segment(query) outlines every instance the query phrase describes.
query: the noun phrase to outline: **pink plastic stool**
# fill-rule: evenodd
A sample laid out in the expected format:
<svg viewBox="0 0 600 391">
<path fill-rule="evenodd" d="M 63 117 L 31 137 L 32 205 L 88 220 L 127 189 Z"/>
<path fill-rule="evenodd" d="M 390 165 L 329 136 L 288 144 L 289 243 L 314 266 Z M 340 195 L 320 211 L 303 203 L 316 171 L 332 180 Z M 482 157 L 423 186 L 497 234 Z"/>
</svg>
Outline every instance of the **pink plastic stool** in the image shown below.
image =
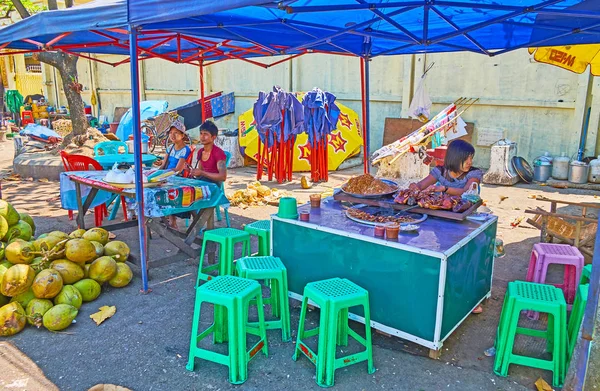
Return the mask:
<svg viewBox="0 0 600 391">
<path fill-rule="evenodd" d="M 539 243 L 534 245 L 529 264 L 526 280 L 529 282 L 546 283 L 546 277 L 549 264 L 565 264 L 564 279 L 562 284 L 553 284 L 557 287 L 563 290 L 569 309 L 573 303 L 584 265 L 584 257 L 577 248 L 569 245 L 561 244 Z M 539 315 L 537 312 L 529 311 L 528 316 L 533 319 L 538 319 Z"/>
</svg>

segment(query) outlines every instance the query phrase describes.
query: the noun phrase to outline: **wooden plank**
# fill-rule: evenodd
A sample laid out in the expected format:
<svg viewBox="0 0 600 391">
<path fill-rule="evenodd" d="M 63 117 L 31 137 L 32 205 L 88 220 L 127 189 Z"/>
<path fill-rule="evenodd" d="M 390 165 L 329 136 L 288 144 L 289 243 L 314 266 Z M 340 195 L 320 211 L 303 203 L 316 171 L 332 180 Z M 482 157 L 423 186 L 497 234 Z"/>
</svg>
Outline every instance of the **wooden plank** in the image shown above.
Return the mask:
<svg viewBox="0 0 600 391">
<path fill-rule="evenodd" d="M 194 258 L 199 255 L 199 251 L 195 250 L 188 245 L 180 238 L 171 232 L 165 227 L 158 223 L 150 219 L 146 225 L 162 237 L 171 243 L 191 257 Z"/>
<path fill-rule="evenodd" d="M 356 204 L 364 204 L 372 206 L 378 206 L 384 208 L 391 208 L 397 210 L 403 210 L 411 207 L 412 206 L 395 203 L 392 197 L 384 197 L 373 199 L 356 198 L 340 191 L 333 196 L 334 199 L 338 201 L 344 201 Z M 465 220 L 467 216 L 471 215 L 478 207 L 482 205 L 482 201 L 480 201 L 461 213 L 457 213 L 445 210 L 437 210 L 421 208 L 417 208 L 411 209 L 411 212 L 424 214 L 428 214 L 430 216 L 443 218 L 457 221 L 461 221 Z"/>
<path fill-rule="evenodd" d="M 529 210 L 525 210 L 525 213 L 552 217 L 568 219 L 592 223 L 597 223 L 598 221 L 599 220 L 595 219 L 584 217 L 569 215 L 554 213 L 549 212 L 541 210 L 533 210 L 527 209 Z"/>
<path fill-rule="evenodd" d="M 405 118 L 385 118 L 383 140 L 383 145 L 387 145 L 395 141 L 404 137 L 423 126 L 423 123 L 415 119 Z M 474 129 L 474 123 L 468 121 L 466 129 L 468 135 L 460 138 L 470 143 L 471 143 Z"/>
<path fill-rule="evenodd" d="M 545 197 L 534 198 L 538 201 L 542 201 L 561 204 L 570 205 L 595 209 L 600 209 L 600 204 L 581 203 L 559 200 L 550 199 Z M 554 209 L 556 209 L 556 206 L 554 206 Z M 552 207 L 551 210 L 552 212 Z"/>
</svg>

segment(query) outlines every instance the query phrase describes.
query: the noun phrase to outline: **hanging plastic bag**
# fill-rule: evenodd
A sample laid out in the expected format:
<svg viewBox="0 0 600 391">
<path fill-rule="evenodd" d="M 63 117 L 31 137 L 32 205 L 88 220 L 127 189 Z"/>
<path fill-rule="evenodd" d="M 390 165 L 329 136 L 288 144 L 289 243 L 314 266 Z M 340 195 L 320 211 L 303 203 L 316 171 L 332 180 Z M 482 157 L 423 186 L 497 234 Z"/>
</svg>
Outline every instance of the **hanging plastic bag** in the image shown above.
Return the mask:
<svg viewBox="0 0 600 391">
<path fill-rule="evenodd" d="M 425 88 L 424 82 L 427 73 L 424 73 L 420 80 L 418 85 L 414 96 L 409 107 L 408 114 L 409 117 L 415 118 L 424 123 L 429 122 L 430 112 L 432 102 Z"/>
</svg>

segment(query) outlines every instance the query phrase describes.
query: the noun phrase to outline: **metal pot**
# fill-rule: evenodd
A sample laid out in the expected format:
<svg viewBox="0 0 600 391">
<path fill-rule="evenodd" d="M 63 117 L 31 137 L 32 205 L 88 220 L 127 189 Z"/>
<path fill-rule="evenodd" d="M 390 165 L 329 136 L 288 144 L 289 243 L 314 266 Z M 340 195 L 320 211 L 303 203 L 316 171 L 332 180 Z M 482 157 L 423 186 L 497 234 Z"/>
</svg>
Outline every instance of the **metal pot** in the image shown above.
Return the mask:
<svg viewBox="0 0 600 391">
<path fill-rule="evenodd" d="M 562 152 L 560 157 L 555 157 L 553 161 L 552 176 L 554 179 L 563 180 L 567 180 L 569 173 L 569 165 L 570 159 L 566 156 L 564 152 Z"/>
<path fill-rule="evenodd" d="M 588 179 L 588 175 L 589 167 L 586 163 L 579 161 L 571 161 L 569 168 L 568 181 L 572 183 L 576 183 L 581 184 L 587 183 Z"/>
<path fill-rule="evenodd" d="M 589 182 L 594 183 L 600 183 L 600 156 L 597 157 L 599 158 L 592 160 L 589 164 L 589 176 L 588 178 Z"/>
<path fill-rule="evenodd" d="M 552 161 L 545 156 L 542 156 L 537 158 L 534 162 L 534 181 L 541 182 L 545 182 L 549 179 L 552 174 Z"/>
<path fill-rule="evenodd" d="M 149 146 L 147 141 L 142 141 L 141 146 L 142 153 L 144 154 L 148 153 L 149 149 Z M 133 140 L 129 140 L 125 142 L 128 146 L 129 153 L 134 153 L 134 142 Z"/>
</svg>

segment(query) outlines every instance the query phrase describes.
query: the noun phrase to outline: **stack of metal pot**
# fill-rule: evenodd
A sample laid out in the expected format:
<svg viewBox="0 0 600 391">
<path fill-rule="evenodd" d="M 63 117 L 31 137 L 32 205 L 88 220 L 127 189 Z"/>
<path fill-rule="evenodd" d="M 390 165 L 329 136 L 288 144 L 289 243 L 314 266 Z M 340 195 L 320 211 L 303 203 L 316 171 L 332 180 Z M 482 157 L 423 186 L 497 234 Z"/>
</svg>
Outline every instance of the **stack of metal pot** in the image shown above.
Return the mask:
<svg viewBox="0 0 600 391">
<path fill-rule="evenodd" d="M 579 184 L 583 184 L 587 183 L 588 179 L 588 175 L 589 167 L 587 163 L 580 161 L 576 160 L 572 160 L 569 165 L 569 169 L 568 180 L 569 182 Z"/>
<path fill-rule="evenodd" d="M 597 157 L 599 158 L 592 160 L 589 164 L 589 173 L 588 178 L 589 182 L 594 183 L 600 183 L 600 156 Z"/>
<path fill-rule="evenodd" d="M 569 167 L 570 159 L 566 156 L 565 152 L 561 152 L 561 156 L 553 158 L 552 169 L 552 178 L 559 180 L 567 180 L 569 173 Z"/>
<path fill-rule="evenodd" d="M 553 165 L 553 159 L 548 152 L 545 152 L 544 155 L 540 156 L 534 160 L 534 181 L 541 182 L 546 182 L 550 177 L 552 173 Z"/>
</svg>

